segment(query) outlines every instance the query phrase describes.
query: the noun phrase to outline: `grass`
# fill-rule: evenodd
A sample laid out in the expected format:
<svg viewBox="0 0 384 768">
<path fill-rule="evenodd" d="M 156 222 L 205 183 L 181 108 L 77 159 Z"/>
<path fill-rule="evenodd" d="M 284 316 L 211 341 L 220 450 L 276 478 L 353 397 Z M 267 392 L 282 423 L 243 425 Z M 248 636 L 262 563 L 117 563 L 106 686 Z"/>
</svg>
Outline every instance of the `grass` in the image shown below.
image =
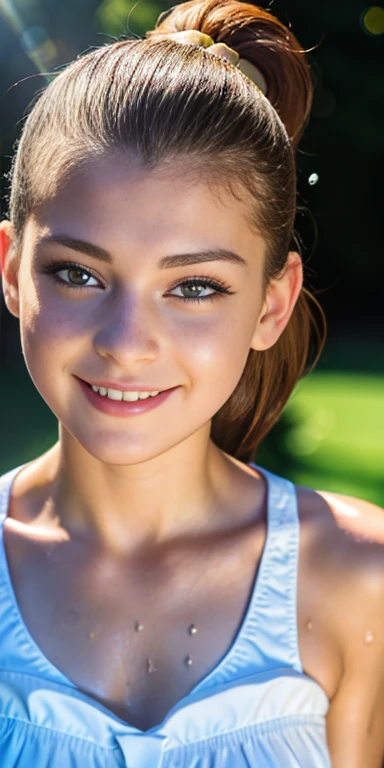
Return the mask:
<svg viewBox="0 0 384 768">
<path fill-rule="evenodd" d="M 290 426 L 284 433 L 285 451 L 296 459 L 296 468 L 293 472 L 295 482 L 312 487 L 358 496 L 384 506 L 384 375 L 339 373 L 320 371 L 314 373 L 299 383 L 286 408 Z"/>
</svg>

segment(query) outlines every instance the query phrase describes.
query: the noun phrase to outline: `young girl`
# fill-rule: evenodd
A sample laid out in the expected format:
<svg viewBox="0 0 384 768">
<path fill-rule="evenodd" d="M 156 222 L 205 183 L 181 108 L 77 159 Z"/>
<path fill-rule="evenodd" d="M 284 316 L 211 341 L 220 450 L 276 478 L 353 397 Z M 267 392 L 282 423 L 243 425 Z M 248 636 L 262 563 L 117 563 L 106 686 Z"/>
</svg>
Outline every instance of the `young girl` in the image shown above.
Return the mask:
<svg viewBox="0 0 384 768">
<path fill-rule="evenodd" d="M 302 286 L 302 264 L 294 239 L 296 192 L 295 149 L 310 110 L 312 91 L 308 64 L 293 34 L 266 10 L 235 0 L 193 0 L 172 8 L 143 39 L 121 40 L 81 56 L 55 78 L 35 104 L 25 124 L 13 166 L 9 220 L 1 224 L 2 287 L 7 308 L 20 322 L 23 355 L 35 386 L 58 419 L 58 442 L 46 453 L 5 473 L 0 480 L 1 543 L 0 556 L 0 755 L 3 768 L 326 768 L 380 768 L 384 750 L 384 527 L 382 510 L 364 501 L 298 487 L 252 463 L 256 448 L 278 417 L 298 378 L 306 371 L 313 330 L 320 353 L 324 334 L 313 318 L 314 301 Z"/>
</svg>

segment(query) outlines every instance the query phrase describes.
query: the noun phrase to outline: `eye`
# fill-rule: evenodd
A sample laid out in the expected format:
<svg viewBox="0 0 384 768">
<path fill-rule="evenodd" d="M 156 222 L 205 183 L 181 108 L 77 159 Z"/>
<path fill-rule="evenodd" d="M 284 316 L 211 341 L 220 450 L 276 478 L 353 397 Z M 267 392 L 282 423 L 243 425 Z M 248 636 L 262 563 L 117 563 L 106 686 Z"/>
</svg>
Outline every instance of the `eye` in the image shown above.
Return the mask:
<svg viewBox="0 0 384 768">
<path fill-rule="evenodd" d="M 227 285 L 218 281 L 214 281 L 209 279 L 195 277 L 197 278 L 190 278 L 176 285 L 172 290 L 180 290 L 190 295 L 177 295 L 174 297 L 187 302 L 198 302 L 210 300 L 218 298 L 220 294 L 227 293 L 232 293 Z M 212 292 L 207 295 L 200 295 L 201 291 L 205 291 L 209 290 Z"/>
<path fill-rule="evenodd" d="M 191 303 L 195 302 L 197 303 L 212 300 L 220 297 L 222 294 L 234 294 L 225 283 L 219 280 L 214 280 L 209 278 L 196 276 L 187 279 L 178 283 L 169 290 L 174 291 L 179 290 L 190 295 L 179 295 L 169 292 L 168 295 L 180 301 Z M 93 288 L 100 285 L 100 280 L 93 275 L 91 271 L 85 268 L 80 264 L 73 262 L 53 262 L 43 266 L 42 272 L 49 275 L 55 282 L 72 290 Z M 69 279 L 65 279 L 59 275 L 60 272 L 68 274 Z M 202 291 L 208 290 L 211 292 L 201 296 Z M 90 284 L 88 280 L 94 280 L 96 284 Z"/>
<path fill-rule="evenodd" d="M 89 279 L 95 280 L 96 284 L 100 284 L 100 281 L 94 277 L 92 273 L 81 265 L 73 262 L 54 262 L 43 267 L 43 272 L 51 276 L 54 281 L 62 285 L 65 285 L 72 289 L 77 289 L 85 287 L 94 287 L 96 286 L 88 283 Z M 60 272 L 67 273 L 73 277 L 68 280 L 59 276 Z"/>
</svg>

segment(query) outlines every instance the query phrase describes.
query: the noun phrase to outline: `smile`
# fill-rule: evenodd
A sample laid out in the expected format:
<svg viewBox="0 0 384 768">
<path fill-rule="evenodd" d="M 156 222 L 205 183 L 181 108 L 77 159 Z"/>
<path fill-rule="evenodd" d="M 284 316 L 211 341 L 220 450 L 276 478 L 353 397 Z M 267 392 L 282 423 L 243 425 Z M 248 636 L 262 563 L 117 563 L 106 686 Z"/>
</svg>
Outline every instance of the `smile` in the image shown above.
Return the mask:
<svg viewBox="0 0 384 768">
<path fill-rule="evenodd" d="M 135 391 L 120 391 L 112 388 L 98 387 L 92 384 L 92 390 L 97 393 L 104 397 L 108 397 L 110 399 L 115 401 L 119 401 L 124 400 L 124 401 L 133 402 L 138 400 L 142 400 L 146 399 L 150 397 L 154 397 L 158 395 L 160 391 L 155 391 L 151 392 L 141 391 L 133 392 Z"/>
<path fill-rule="evenodd" d="M 151 392 L 145 391 L 122 391 L 93 385 L 77 377 L 75 377 L 81 390 L 90 404 L 99 411 L 107 415 L 118 417 L 123 417 L 136 416 L 145 413 L 158 407 L 171 397 L 179 388 L 178 386 L 162 391 L 155 391 Z"/>
</svg>

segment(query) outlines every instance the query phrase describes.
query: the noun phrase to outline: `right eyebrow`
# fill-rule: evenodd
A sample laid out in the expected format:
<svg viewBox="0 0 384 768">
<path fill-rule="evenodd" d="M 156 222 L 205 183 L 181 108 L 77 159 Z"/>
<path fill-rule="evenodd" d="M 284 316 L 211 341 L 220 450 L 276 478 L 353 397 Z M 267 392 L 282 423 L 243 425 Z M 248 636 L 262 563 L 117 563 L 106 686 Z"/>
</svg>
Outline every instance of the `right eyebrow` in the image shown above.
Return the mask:
<svg viewBox="0 0 384 768">
<path fill-rule="evenodd" d="M 158 265 L 160 269 L 165 269 L 185 266 L 212 261 L 222 261 L 231 262 L 246 267 L 247 263 L 240 255 L 227 249 L 219 248 L 213 248 L 208 250 L 199 252 L 176 254 L 163 257 L 159 260 Z M 103 248 L 95 244 L 76 238 L 65 235 L 57 234 L 43 236 L 37 242 L 37 246 L 49 244 L 57 244 L 88 255 L 100 261 L 112 264 L 113 260 L 111 254 Z"/>
</svg>

